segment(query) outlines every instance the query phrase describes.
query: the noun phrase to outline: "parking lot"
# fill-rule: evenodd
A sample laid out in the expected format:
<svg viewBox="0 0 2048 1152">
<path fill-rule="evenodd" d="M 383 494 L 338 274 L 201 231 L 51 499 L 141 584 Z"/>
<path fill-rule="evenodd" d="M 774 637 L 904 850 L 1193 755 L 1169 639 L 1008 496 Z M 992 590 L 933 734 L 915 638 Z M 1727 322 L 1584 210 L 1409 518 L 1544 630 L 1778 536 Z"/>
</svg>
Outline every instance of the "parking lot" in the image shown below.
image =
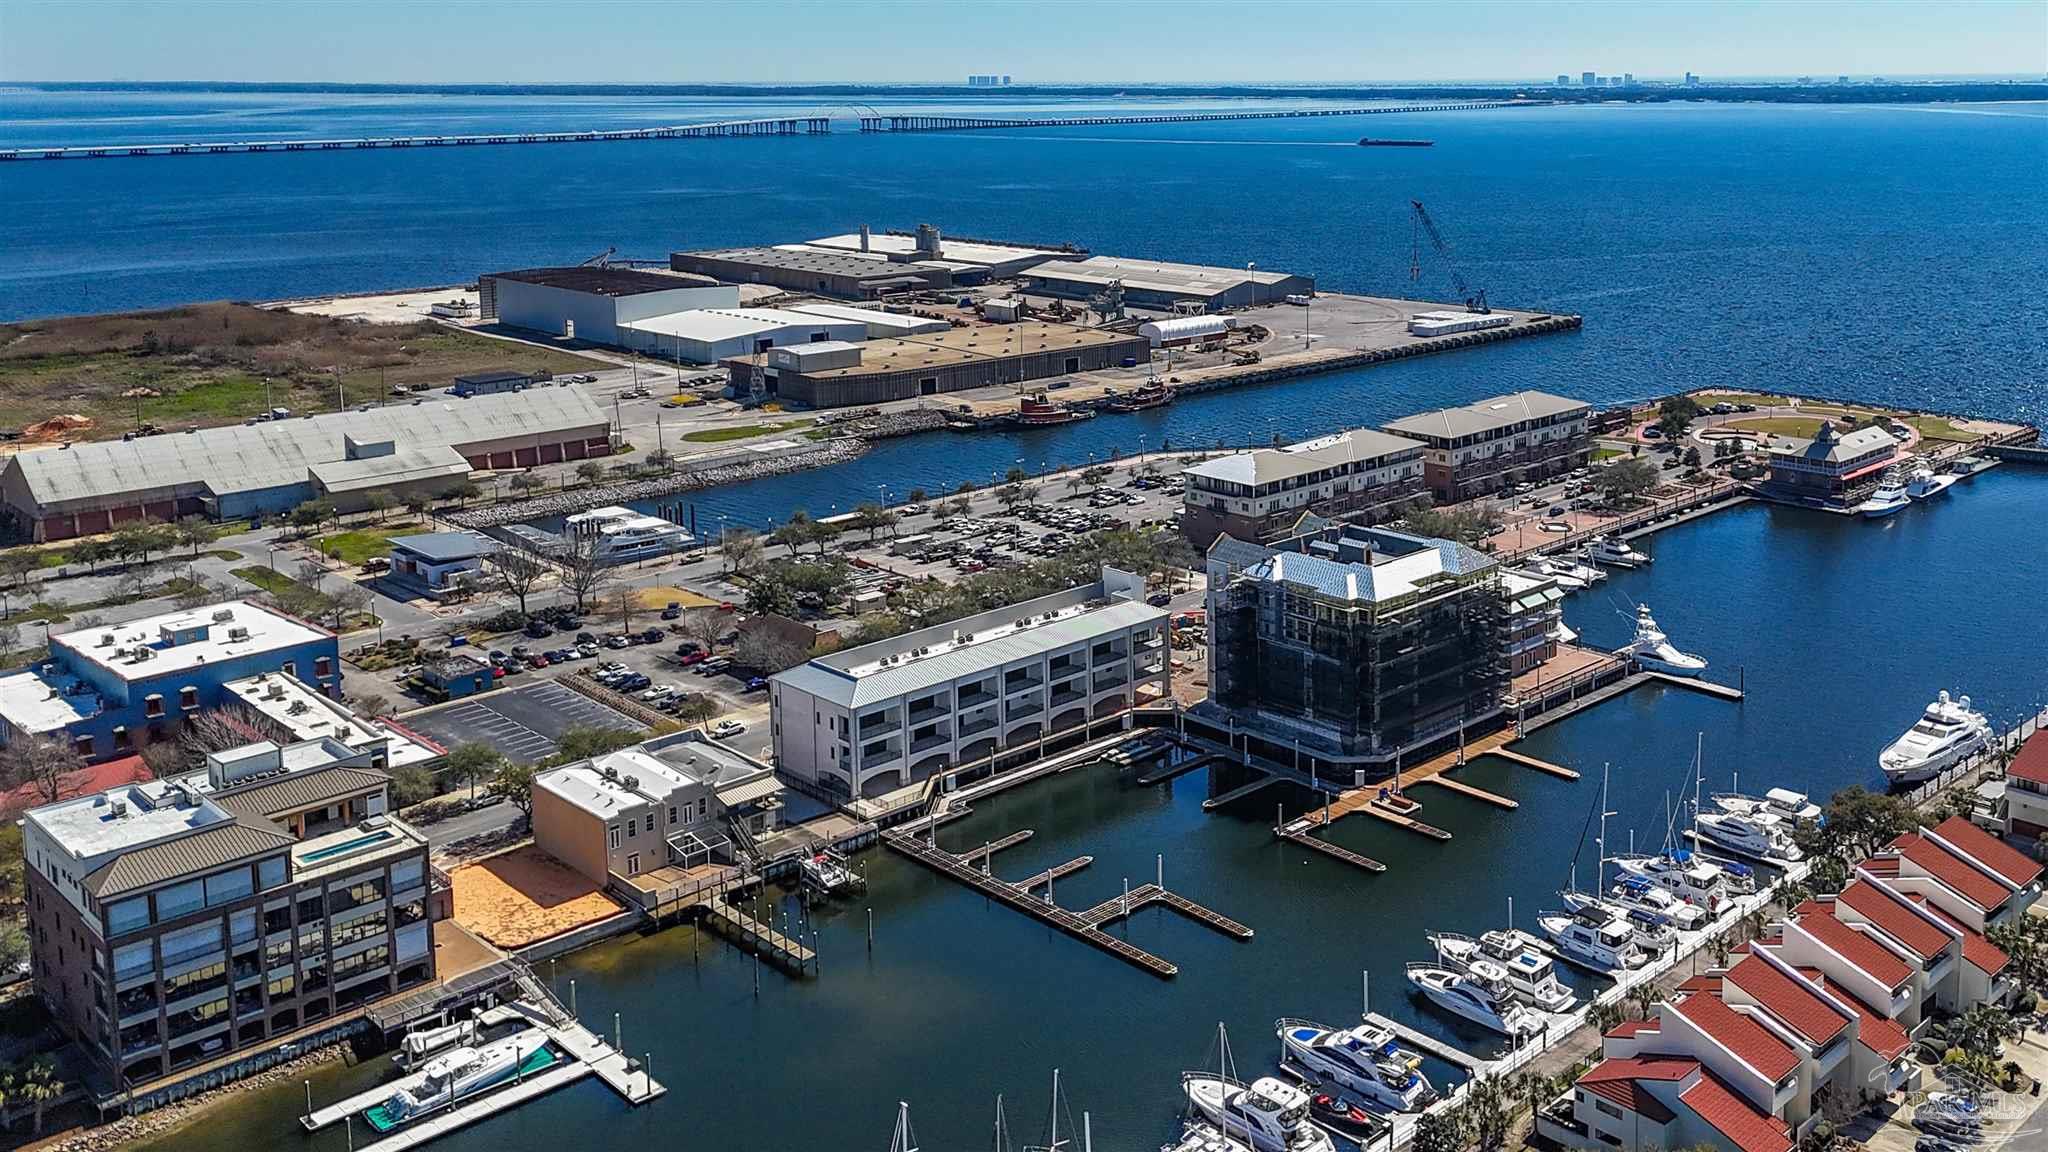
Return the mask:
<svg viewBox="0 0 2048 1152">
<path fill-rule="evenodd" d="M 561 684 L 543 680 L 463 699 L 444 707 L 408 715 L 404 723 L 449 747 L 472 742 L 486 743 L 517 763 L 533 763 L 555 753 L 557 738 L 569 727 L 625 728 L 640 732 L 644 725 Z"/>
</svg>

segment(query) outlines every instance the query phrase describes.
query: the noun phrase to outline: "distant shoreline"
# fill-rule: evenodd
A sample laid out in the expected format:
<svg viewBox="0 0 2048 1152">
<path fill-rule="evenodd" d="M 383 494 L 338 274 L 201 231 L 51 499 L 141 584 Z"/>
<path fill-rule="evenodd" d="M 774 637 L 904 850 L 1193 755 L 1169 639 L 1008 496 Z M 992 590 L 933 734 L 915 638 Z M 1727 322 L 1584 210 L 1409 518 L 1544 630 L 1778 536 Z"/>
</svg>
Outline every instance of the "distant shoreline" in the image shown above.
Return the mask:
<svg viewBox="0 0 2048 1152">
<path fill-rule="evenodd" d="M 1624 87 L 1487 84 L 1374 85 L 1128 84 L 1052 84 L 988 87 L 936 84 L 608 84 L 586 83 L 499 84 L 289 83 L 225 82 L 13 81 L 5 87 L 10 92 L 249 93 L 370 95 L 808 97 L 844 98 L 858 96 L 970 99 L 1117 98 L 1135 101 L 1159 98 L 1281 99 L 1509 99 L 1517 96 L 1580 104 L 1701 102 L 1706 103 L 1858 104 L 1999 103 L 2048 101 L 2048 80 L 1996 80 L 1818 84 L 1640 84 Z"/>
</svg>

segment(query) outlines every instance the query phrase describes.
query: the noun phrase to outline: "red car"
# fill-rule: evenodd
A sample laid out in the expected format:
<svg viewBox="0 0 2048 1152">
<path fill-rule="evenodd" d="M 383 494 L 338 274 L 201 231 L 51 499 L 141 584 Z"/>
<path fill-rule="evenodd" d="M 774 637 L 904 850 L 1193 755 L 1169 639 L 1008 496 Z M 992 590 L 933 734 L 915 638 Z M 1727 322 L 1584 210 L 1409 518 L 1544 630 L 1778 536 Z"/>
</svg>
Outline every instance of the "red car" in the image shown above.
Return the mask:
<svg viewBox="0 0 2048 1152">
<path fill-rule="evenodd" d="M 707 653 L 700 650 L 687 653 L 679 658 L 679 665 L 687 667 L 701 662 L 708 658 Z"/>
<path fill-rule="evenodd" d="M 536 654 L 529 658 L 528 666 L 534 669 L 541 669 L 549 666 L 550 662 L 546 656 L 542 654 Z"/>
</svg>

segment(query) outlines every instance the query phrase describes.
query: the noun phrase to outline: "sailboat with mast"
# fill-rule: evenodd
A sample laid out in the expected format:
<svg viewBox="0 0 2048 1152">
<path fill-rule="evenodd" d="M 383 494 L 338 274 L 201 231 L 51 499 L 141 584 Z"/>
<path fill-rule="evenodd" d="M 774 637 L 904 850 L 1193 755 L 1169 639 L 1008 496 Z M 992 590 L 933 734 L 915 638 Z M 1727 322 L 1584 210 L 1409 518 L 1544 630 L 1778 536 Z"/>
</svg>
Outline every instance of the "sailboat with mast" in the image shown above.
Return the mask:
<svg viewBox="0 0 2048 1152">
<path fill-rule="evenodd" d="M 1703 908 L 1712 918 L 1733 898 L 1731 877 L 1723 866 L 1677 844 L 1675 824 L 1668 809 L 1663 850 L 1655 855 L 1629 855 L 1614 858 L 1616 865 L 1624 876 L 1641 878 L 1683 900 Z M 1703 733 L 1696 734 L 1696 753 L 1689 772 L 1694 793 L 1692 812 L 1695 823 L 1699 818 L 1704 781 L 1703 760 Z"/>
<path fill-rule="evenodd" d="M 1261 1077 L 1247 1085 L 1236 1078 L 1224 1025 L 1220 1021 L 1217 1030 L 1218 1070 L 1215 1074 L 1190 1071 L 1182 1073 L 1182 1088 L 1192 1108 L 1227 1135 L 1245 1140 L 1258 1152 L 1335 1152 L 1330 1134 L 1309 1121 L 1310 1095 L 1302 1089 L 1273 1077 Z"/>
<path fill-rule="evenodd" d="M 1597 895 L 1605 872 L 1605 835 L 1607 818 L 1615 814 L 1608 809 L 1610 767 L 1603 765 L 1603 782 L 1599 807 L 1600 830 L 1596 842 L 1599 854 L 1593 893 L 1582 893 L 1577 889 L 1575 862 L 1568 888 L 1560 892 L 1566 911 L 1540 913 L 1538 923 L 1562 954 L 1577 963 L 1603 971 L 1611 972 L 1643 966 L 1650 959 L 1643 949 L 1661 950 L 1676 941 L 1669 927 L 1646 924 Z"/>
</svg>

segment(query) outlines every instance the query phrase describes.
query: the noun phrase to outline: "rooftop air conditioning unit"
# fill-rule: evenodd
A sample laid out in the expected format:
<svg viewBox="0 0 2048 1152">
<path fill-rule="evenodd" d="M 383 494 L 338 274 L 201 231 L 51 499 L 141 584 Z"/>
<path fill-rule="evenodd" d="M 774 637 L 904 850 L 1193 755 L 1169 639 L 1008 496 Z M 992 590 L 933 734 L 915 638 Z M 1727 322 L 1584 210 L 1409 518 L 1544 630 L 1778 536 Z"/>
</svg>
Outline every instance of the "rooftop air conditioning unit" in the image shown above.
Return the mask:
<svg viewBox="0 0 2048 1152">
<path fill-rule="evenodd" d="M 114 642 L 114 637 L 112 633 L 105 633 L 100 636 L 95 643 L 95 647 L 110 647 Z"/>
<path fill-rule="evenodd" d="M 132 651 L 132 657 L 134 661 L 139 662 L 145 661 L 149 659 L 153 656 L 153 650 L 146 645 L 137 645 Z"/>
<path fill-rule="evenodd" d="M 288 715 L 298 715 L 308 710 L 310 706 L 302 700 L 292 701 L 287 710 Z"/>
<path fill-rule="evenodd" d="M 269 683 L 266 695 L 268 699 L 281 699 L 284 694 L 284 687 L 281 681 L 273 681 Z"/>
<path fill-rule="evenodd" d="M 124 799 L 112 799 L 109 805 L 111 815 L 117 818 L 125 817 L 128 813 L 128 805 Z"/>
<path fill-rule="evenodd" d="M 233 626 L 228 631 L 229 640 L 246 640 L 250 638 L 250 630 L 245 626 Z"/>
<path fill-rule="evenodd" d="M 215 622 L 225 622 L 233 619 L 233 613 L 232 609 L 226 608 L 220 608 L 213 611 L 211 619 Z"/>
</svg>

